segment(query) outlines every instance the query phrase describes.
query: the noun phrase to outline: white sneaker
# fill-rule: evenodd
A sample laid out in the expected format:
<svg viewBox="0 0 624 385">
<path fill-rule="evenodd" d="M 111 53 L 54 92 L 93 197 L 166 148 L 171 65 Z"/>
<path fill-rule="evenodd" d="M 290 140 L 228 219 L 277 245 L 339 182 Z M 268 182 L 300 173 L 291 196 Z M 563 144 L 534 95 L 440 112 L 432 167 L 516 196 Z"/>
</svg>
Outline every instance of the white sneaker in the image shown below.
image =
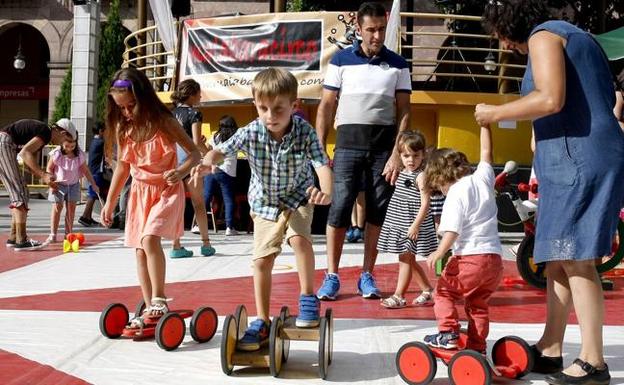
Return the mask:
<svg viewBox="0 0 624 385">
<path fill-rule="evenodd" d="M 238 231 L 233 228 L 226 228 L 225 236 L 235 236 L 239 234 Z"/>
<path fill-rule="evenodd" d="M 56 243 L 58 242 L 57 235 L 58 234 L 49 234 L 49 235 L 45 241 L 44 242 L 45 244 Z"/>
<path fill-rule="evenodd" d="M 191 232 L 194 234 L 200 234 L 200 230 L 198 226 L 199 225 L 196 225 L 192 227 Z"/>
</svg>

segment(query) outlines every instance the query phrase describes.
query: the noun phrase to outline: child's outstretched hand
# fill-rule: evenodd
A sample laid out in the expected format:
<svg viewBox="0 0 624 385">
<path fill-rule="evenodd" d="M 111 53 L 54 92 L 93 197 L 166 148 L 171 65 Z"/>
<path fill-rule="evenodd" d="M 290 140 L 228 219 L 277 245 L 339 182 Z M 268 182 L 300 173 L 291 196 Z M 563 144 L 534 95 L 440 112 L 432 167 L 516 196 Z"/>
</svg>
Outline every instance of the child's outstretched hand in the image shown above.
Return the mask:
<svg viewBox="0 0 624 385">
<path fill-rule="evenodd" d="M 314 186 L 310 186 L 307 190 L 307 193 L 309 197 L 309 202 L 314 204 L 317 205 L 329 205 L 331 202 L 331 197 Z"/>
<path fill-rule="evenodd" d="M 172 185 L 182 180 L 182 174 L 176 169 L 170 169 L 172 170 L 168 170 L 163 173 L 163 176 L 168 185 Z"/>
<path fill-rule="evenodd" d="M 435 270 L 435 266 L 437 261 L 443 258 L 445 253 L 443 253 L 438 250 L 434 251 L 436 252 L 431 253 L 428 257 L 426 262 L 428 267 L 432 270 Z"/>
</svg>

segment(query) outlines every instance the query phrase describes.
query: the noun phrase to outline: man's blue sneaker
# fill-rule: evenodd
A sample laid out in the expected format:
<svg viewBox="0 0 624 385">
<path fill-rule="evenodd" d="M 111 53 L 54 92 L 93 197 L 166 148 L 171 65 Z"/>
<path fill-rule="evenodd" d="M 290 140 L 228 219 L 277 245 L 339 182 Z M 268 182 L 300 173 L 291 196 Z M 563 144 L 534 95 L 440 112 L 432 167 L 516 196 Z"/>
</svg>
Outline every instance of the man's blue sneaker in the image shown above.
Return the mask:
<svg viewBox="0 0 624 385">
<path fill-rule="evenodd" d="M 380 298 L 381 296 L 380 290 L 376 286 L 375 279 L 371 273 L 367 272 L 363 272 L 360 276 L 357 285 L 358 290 L 358 294 L 360 294 L 365 298 Z"/>
<path fill-rule="evenodd" d="M 318 326 L 320 321 L 320 302 L 318 298 L 314 295 L 300 295 L 299 302 L 299 314 L 296 319 L 296 326 L 302 328 L 312 328 Z"/>
<path fill-rule="evenodd" d="M 355 243 L 363 239 L 363 230 L 358 227 L 351 227 L 347 232 L 346 237 L 347 241 L 351 243 Z"/>
<path fill-rule="evenodd" d="M 323 282 L 321 286 L 317 292 L 317 298 L 321 300 L 335 300 L 338 294 L 340 287 L 340 283 L 338 275 L 331 273 L 326 274 Z"/>
<path fill-rule="evenodd" d="M 454 332 L 439 332 L 441 333 L 430 335 L 426 335 L 424 338 L 424 342 L 428 345 L 433 347 L 447 349 L 451 350 L 453 349 L 457 349 L 458 345 L 458 341 L 459 335 Z"/>
<path fill-rule="evenodd" d="M 261 319 L 256 319 L 250 324 L 248 328 L 245 332 L 243 337 L 238 341 L 237 345 L 237 349 L 245 351 L 255 351 L 260 349 L 264 345 L 268 343 L 269 339 L 269 326 L 266 322 Z"/>
<path fill-rule="evenodd" d="M 353 234 L 353 230 L 354 232 L 355 227 L 349 227 L 346 231 L 345 236 L 345 238 L 348 242 L 352 242 Z"/>
</svg>

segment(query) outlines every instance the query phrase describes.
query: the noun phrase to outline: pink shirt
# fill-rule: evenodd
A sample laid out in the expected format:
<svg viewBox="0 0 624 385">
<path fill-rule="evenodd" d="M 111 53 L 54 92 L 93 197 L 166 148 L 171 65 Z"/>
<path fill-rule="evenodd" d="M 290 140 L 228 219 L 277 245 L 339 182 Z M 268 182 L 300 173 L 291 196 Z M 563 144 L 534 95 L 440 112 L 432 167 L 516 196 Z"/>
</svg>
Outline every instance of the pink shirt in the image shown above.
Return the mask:
<svg viewBox="0 0 624 385">
<path fill-rule="evenodd" d="M 70 185 L 78 183 L 82 174 L 80 170 L 81 165 L 85 163 L 86 156 L 83 151 L 80 150 L 78 156 L 70 157 L 66 155 L 62 154 L 60 147 L 55 149 L 50 153 L 50 157 L 54 165 L 54 169 L 53 172 L 56 178 L 56 181 L 66 185 Z"/>
</svg>

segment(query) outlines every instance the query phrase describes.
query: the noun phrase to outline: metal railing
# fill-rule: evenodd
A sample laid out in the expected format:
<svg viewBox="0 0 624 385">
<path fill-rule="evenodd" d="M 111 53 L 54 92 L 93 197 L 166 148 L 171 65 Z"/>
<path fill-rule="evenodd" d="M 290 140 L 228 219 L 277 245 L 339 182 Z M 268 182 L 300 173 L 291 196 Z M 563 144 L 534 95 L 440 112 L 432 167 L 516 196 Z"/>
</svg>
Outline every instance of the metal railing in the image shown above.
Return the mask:
<svg viewBox="0 0 624 385">
<path fill-rule="evenodd" d="M 175 84 L 175 74 L 176 70 L 175 61 L 175 51 L 166 51 L 161 40 L 160 40 L 156 26 L 150 26 L 129 34 L 124 40 L 125 50 L 123 54 L 123 62 L 122 67 L 126 68 L 131 66 L 144 72 L 154 87 L 157 91 L 165 91 L 171 89 Z"/>
<path fill-rule="evenodd" d="M 418 13 L 402 12 L 402 36 L 407 43 L 401 44 L 399 50 L 409 63 L 414 89 L 427 89 L 453 91 L 470 91 L 504 93 L 517 93 L 524 69 L 526 64 L 514 56 L 512 51 L 499 48 L 498 40 L 489 35 L 473 31 L 481 31 L 480 25 L 481 17 L 463 15 L 432 13 Z M 126 49 L 123 55 L 123 67 L 133 66 L 145 73 L 157 91 L 166 91 L 174 89 L 176 84 L 176 52 L 165 50 L 154 25 L 132 33 L 125 38 L 124 42 Z M 460 29 L 454 27 L 461 22 L 464 28 Z"/>
<path fill-rule="evenodd" d="M 523 72 L 526 66 L 523 60 L 519 62 L 510 50 L 500 49 L 498 41 L 490 35 L 476 32 L 481 31 L 480 23 L 482 18 L 478 16 L 432 13 L 421 13 L 401 12 L 403 32 L 401 32 L 407 42 L 401 45 L 400 52 L 411 65 L 411 73 L 415 89 L 434 89 L 452 91 L 472 91 L 505 93 L 518 91 Z"/>
</svg>

